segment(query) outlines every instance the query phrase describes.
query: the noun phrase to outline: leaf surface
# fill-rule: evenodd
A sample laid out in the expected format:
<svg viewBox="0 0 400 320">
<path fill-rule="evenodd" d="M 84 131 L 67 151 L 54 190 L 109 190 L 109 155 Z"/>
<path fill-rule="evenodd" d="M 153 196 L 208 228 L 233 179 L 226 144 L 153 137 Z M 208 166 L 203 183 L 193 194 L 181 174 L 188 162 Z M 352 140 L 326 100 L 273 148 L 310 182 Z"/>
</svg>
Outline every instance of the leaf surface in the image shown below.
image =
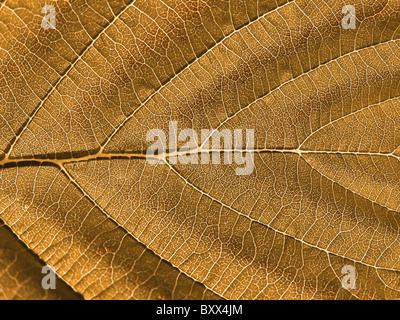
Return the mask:
<svg viewBox="0 0 400 320">
<path fill-rule="evenodd" d="M 54 266 L 64 285 L 87 299 L 400 299 L 400 99 L 400 0 L 356 1 L 357 30 L 345 30 L 341 27 L 343 2 L 334 1 L 178 1 L 109 1 L 107 7 L 92 1 L 57 4 L 57 30 L 41 30 L 41 4 L 9 0 L 2 3 L 0 11 L 0 218 L 9 228 L 0 238 L 14 239 L 15 245 L 27 246 L 33 260 Z M 145 154 L 151 143 L 145 139 L 150 128 L 168 130 L 170 121 L 176 121 L 180 128 L 217 130 L 255 129 L 255 150 L 236 150 L 251 153 L 254 158 L 254 171 L 248 176 L 235 175 L 235 164 L 172 164 L 166 153 L 158 156 L 163 162 L 153 166 L 147 162 Z M 357 272 L 356 289 L 345 290 L 342 286 L 342 267 L 353 265 Z M 196 147 L 199 154 L 211 154 L 212 150 L 199 143 Z M 10 258 L 0 253 L 0 267 L 11 265 Z M 10 298 L 21 289 L 10 286 Z M 69 297 L 61 290 L 60 297 Z"/>
</svg>

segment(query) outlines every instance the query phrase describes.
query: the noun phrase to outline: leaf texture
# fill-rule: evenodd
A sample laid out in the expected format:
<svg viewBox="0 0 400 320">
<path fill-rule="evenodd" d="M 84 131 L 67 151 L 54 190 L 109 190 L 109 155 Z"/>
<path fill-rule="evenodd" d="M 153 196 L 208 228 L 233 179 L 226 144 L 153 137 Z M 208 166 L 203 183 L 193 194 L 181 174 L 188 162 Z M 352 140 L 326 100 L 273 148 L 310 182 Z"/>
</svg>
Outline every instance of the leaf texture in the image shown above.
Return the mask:
<svg viewBox="0 0 400 320">
<path fill-rule="evenodd" d="M 43 1 L 5 0 L 0 7 L 0 220 L 0 237 L 5 254 L 0 247 L 0 285 L 6 298 L 162 299 L 400 299 L 400 33 L 400 0 L 354 1 L 357 14 L 357 29 L 347 31 L 341 27 L 343 1 L 302 0 L 282 1 L 260 0 L 192 1 L 176 0 L 96 1 L 57 2 L 57 29 L 41 29 Z M 237 175 L 233 164 L 171 164 L 165 156 L 163 162 L 153 166 L 146 161 L 147 131 L 157 128 L 167 131 L 170 121 L 176 121 L 180 128 L 205 129 L 255 129 L 255 143 L 253 153 L 255 170 L 248 176 Z M 46 264 L 54 266 L 61 284 L 55 292 L 44 292 L 40 286 L 41 274 L 32 270 Z M 342 288 L 342 267 L 351 264 L 358 271 L 355 289 Z M 213 152 L 199 143 L 197 151 L 201 154 Z M 22 280 L 15 280 L 13 269 L 20 268 Z"/>
</svg>

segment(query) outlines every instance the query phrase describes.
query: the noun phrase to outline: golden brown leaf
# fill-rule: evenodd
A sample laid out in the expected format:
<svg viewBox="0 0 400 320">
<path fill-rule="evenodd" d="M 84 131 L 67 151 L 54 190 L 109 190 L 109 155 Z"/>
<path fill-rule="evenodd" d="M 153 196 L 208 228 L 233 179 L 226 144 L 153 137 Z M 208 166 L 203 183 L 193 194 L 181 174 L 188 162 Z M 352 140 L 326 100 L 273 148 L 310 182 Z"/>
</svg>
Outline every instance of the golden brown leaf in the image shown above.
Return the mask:
<svg viewBox="0 0 400 320">
<path fill-rule="evenodd" d="M 0 12 L 0 217 L 9 228 L 0 238 L 23 241 L 35 263 L 52 265 L 65 283 L 87 299 L 400 299 L 400 27 L 400 0 L 354 1 L 357 14 L 357 29 L 348 31 L 341 27 L 343 1 L 301 0 L 288 1 L 254 0 L 199 1 L 169 0 L 108 1 L 105 6 L 96 1 L 57 2 L 57 28 L 45 30 L 41 26 L 43 1 L 2 1 Z M 145 153 L 151 144 L 145 137 L 150 128 L 168 131 L 170 121 L 176 121 L 180 129 L 191 128 L 200 134 L 201 129 L 255 129 L 255 150 L 242 150 L 254 154 L 254 171 L 249 175 L 237 176 L 234 164 L 174 164 L 167 161 L 154 165 L 147 163 Z M 352 265 L 357 271 L 356 288 L 342 288 L 342 267 Z M 13 292 L 4 297 L 39 298 L 44 294 L 16 295 L 19 288 L 0 279 L 0 286 Z M 9 256 L 0 254 L 0 266 L 6 270 L 13 264 Z M 198 154 L 212 152 L 199 143 Z M 60 289 L 57 297 L 68 298 L 67 292 Z M 21 270 L 31 263 L 23 258 Z"/>
</svg>

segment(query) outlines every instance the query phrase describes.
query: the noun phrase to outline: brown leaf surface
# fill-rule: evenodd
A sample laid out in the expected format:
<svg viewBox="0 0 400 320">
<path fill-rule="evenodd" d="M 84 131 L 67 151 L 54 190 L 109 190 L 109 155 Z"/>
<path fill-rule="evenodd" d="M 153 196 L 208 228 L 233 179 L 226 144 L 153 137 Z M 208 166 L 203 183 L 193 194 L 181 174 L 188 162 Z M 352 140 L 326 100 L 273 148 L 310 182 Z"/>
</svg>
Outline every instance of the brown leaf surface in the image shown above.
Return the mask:
<svg viewBox="0 0 400 320">
<path fill-rule="evenodd" d="M 289 1 L 253 0 L 205 1 L 167 0 L 108 1 L 106 6 L 97 1 L 57 1 L 57 30 L 41 29 L 43 1 L 4 0 L 0 6 L 0 218 L 8 227 L 0 226 L 0 236 L 6 252 L 0 251 L 0 286 L 6 298 L 68 298 L 81 296 L 88 299 L 400 299 L 400 43 L 400 0 L 356 1 L 357 30 L 344 30 L 341 26 L 343 1 L 301 0 Z M 255 129 L 254 171 L 249 176 L 237 176 L 233 164 L 150 164 L 145 160 L 147 130 L 157 128 L 168 130 L 169 121 L 177 121 L 180 129 Z M 62 281 L 56 292 L 44 293 L 40 286 L 42 274 L 29 271 L 45 263 L 54 266 Z M 353 265 L 357 271 L 356 289 L 342 288 L 342 266 Z M 199 152 L 210 152 L 199 145 Z"/>
</svg>

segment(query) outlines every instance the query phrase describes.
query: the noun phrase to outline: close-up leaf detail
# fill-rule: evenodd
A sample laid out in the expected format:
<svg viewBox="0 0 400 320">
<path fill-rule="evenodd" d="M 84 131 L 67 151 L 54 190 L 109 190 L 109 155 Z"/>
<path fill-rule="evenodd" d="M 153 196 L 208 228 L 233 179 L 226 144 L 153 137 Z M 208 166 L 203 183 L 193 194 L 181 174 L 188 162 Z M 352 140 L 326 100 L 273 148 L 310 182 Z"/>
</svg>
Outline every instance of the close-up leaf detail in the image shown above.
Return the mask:
<svg viewBox="0 0 400 320">
<path fill-rule="evenodd" d="M 84 1 L 0 0 L 0 299 L 368 299 L 400 299 L 400 0 L 289 0 L 132 0 Z M 150 129 L 168 130 L 172 121 L 181 129 L 214 130 L 254 129 L 254 148 L 233 151 L 253 154 L 254 170 L 248 175 L 237 175 L 235 163 L 226 163 L 223 148 L 220 163 L 171 163 L 168 156 L 178 150 L 167 149 L 157 165 L 146 161 L 146 152 L 152 144 L 146 136 Z M 58 277 L 56 290 L 43 290 L 41 268 L 47 264 L 53 267 Z M 46 29 L 41 26 L 45 4 L 55 6 L 57 27 Z M 354 5 L 356 12 L 356 29 L 343 29 L 343 6 Z M 357 273 L 356 286 L 343 288 L 343 266 L 352 265 Z M 196 153 L 214 153 L 199 142 Z"/>
</svg>

